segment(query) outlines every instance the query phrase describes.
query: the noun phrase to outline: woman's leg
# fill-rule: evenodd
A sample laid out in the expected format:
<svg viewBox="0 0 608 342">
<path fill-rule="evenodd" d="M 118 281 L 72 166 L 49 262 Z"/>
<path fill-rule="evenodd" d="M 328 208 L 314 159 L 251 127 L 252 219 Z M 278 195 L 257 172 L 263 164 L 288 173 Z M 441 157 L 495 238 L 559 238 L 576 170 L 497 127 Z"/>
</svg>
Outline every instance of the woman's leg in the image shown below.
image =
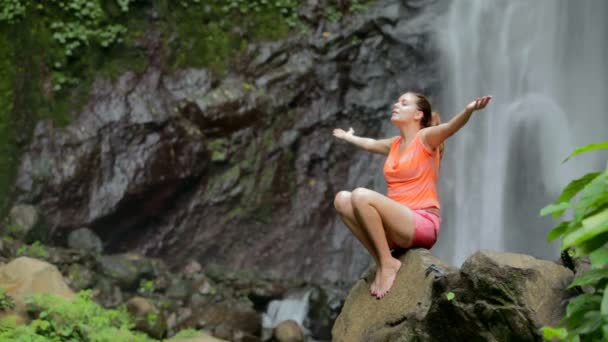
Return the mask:
<svg viewBox="0 0 608 342">
<path fill-rule="evenodd" d="M 340 191 L 335 198 L 334 205 L 339 214 L 341 219 L 353 234 L 363 245 L 374 259 L 377 265 L 380 264 L 377 250 L 374 246 L 367 231 L 360 224 L 355 216 L 354 209 L 352 205 L 352 197 L 351 192 L 345 191 Z M 370 291 L 372 295 L 376 296 L 377 292 L 377 282 L 375 278 L 374 280 L 370 285 Z M 389 241 L 389 247 L 392 248 L 398 247 L 391 241 Z"/>
<path fill-rule="evenodd" d="M 388 241 L 392 239 L 399 247 L 407 248 L 411 246 L 414 234 L 414 214 L 409 208 L 383 195 L 371 190 L 363 188 L 357 188 L 352 192 L 351 197 L 354 212 L 360 227 L 366 232 L 375 254 L 377 255 L 377 269 L 375 283 L 376 289 L 375 293 L 378 298 L 382 298 L 391 288 L 397 273 L 401 265 L 400 261 L 392 256 L 390 252 Z"/>
<path fill-rule="evenodd" d="M 335 207 L 342 220 L 353 234 L 362 244 L 378 264 L 379 261 L 378 256 L 366 231 L 358 223 L 354 213 L 354 209 L 352 205 L 351 192 L 345 191 L 340 191 L 336 196 L 334 202 Z"/>
</svg>

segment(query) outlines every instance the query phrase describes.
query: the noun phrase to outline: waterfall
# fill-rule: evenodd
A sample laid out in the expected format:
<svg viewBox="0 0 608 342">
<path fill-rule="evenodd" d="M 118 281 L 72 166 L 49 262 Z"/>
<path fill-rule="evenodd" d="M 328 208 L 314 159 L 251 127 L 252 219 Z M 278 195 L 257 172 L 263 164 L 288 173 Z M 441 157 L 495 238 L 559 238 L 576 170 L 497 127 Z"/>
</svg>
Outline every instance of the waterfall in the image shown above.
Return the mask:
<svg viewBox="0 0 608 342">
<path fill-rule="evenodd" d="M 608 25 L 605 18 L 608 14 L 608 1 L 526 0 L 461 0 L 453 1 L 444 19 L 438 23 L 437 39 L 440 46 L 443 84 L 441 97 L 435 101 L 445 121 L 463 108 L 471 99 L 491 93 L 494 97 L 488 108 L 475 114 L 466 126 L 447 142 L 441 170 L 440 192 L 443 216 L 440 238 L 433 253 L 457 266 L 471 254 L 480 249 L 527 253 L 541 258 L 558 259 L 559 243 L 548 244 L 546 234 L 556 222 L 549 217 L 538 217 L 540 209 L 556 199 L 562 189 L 570 180 L 606 167 L 607 153 L 589 153 L 562 164 L 563 159 L 577 146 L 608 140 Z"/>
<path fill-rule="evenodd" d="M 295 320 L 307 335 L 308 333 L 304 327 L 304 322 L 308 314 L 311 289 L 302 289 L 291 293 L 281 300 L 274 300 L 269 303 L 267 310 L 262 316 L 262 323 L 264 340 L 269 339 L 272 335 L 272 331 L 279 323 L 289 320 Z"/>
</svg>

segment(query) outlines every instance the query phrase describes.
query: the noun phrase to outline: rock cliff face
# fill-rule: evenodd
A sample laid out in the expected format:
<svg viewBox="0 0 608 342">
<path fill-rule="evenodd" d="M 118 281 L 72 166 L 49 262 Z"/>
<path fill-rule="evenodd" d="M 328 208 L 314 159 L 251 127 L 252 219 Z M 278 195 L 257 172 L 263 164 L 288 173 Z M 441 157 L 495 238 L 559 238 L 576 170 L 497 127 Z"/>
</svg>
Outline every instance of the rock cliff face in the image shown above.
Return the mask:
<svg viewBox="0 0 608 342">
<path fill-rule="evenodd" d="M 346 19 L 341 25 L 321 20 L 316 32 L 279 41 L 249 46 L 236 69 L 221 78 L 205 70 L 190 69 L 168 74 L 159 63 L 152 63 L 143 74 L 127 73 L 114 82 L 99 78 L 94 84 L 87 106 L 73 123 L 62 129 L 41 121 L 22 161 L 17 182 L 19 202 L 37 205 L 48 222 L 53 240 L 63 242 L 68 231 L 87 226 L 100 235 L 108 252 L 133 250 L 164 258 L 173 265 L 193 259 L 236 267 L 257 267 L 284 275 L 333 280 L 354 280 L 367 265 L 367 257 L 335 216 L 332 203 L 335 192 L 360 186 L 374 187 L 374 179 L 381 173 L 382 158 L 373 157 L 332 139 L 332 128 L 353 126 L 359 135 L 382 136 L 389 122 L 389 107 L 402 91 L 417 90 L 432 95 L 439 91 L 436 57 L 431 37 L 431 25 L 445 9 L 445 1 L 412 1 L 380 0 L 362 15 Z M 311 2 L 306 9 L 313 15 L 322 2 Z M 154 36 L 148 42 L 154 55 Z"/>
</svg>

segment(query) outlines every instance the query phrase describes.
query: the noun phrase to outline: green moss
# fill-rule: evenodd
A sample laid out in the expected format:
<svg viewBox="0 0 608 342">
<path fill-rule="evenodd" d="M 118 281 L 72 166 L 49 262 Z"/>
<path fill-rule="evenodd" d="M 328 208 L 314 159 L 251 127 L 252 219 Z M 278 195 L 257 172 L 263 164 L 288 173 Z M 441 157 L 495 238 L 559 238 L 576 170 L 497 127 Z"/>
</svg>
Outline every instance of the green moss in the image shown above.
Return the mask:
<svg viewBox="0 0 608 342">
<path fill-rule="evenodd" d="M 236 10 L 224 1 L 212 1 L 196 3 L 189 3 L 186 8 L 178 2 L 156 1 L 156 7 L 162 17 L 164 42 L 170 52 L 168 63 L 174 69 L 193 67 L 209 68 L 222 76 L 227 69 L 246 49 L 249 44 L 254 41 L 278 39 L 286 36 L 290 30 L 289 20 L 281 10 L 270 2 L 265 5 L 258 4 L 255 11 L 245 10 Z"/>
<path fill-rule="evenodd" d="M 14 103 L 14 91 L 15 75 L 14 54 L 11 48 L 12 46 L 7 30 L 0 29 L 0 134 L 0 212 L 4 215 L 7 206 L 10 201 L 10 187 L 16 174 L 16 160 L 18 156 L 16 145 L 16 122 L 13 109 Z"/>
<path fill-rule="evenodd" d="M 211 154 L 211 160 L 215 162 L 222 162 L 226 160 L 227 154 L 227 139 L 222 138 L 218 139 L 211 140 L 207 145 L 207 149 Z"/>
<path fill-rule="evenodd" d="M 290 28 L 286 21 L 281 19 L 281 14 L 276 11 L 266 11 L 257 14 L 252 18 L 253 26 L 253 38 L 260 40 L 276 40 L 284 37 L 290 32 Z"/>
</svg>

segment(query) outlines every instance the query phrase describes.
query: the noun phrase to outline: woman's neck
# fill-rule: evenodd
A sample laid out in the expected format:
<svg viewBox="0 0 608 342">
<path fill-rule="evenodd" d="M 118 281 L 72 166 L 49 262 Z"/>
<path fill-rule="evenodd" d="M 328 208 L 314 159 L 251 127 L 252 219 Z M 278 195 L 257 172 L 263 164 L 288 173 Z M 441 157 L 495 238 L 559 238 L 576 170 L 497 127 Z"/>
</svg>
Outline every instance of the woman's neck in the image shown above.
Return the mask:
<svg viewBox="0 0 608 342">
<path fill-rule="evenodd" d="M 420 127 L 419 123 L 415 122 L 411 124 L 406 126 L 399 127 L 400 134 L 402 138 L 406 143 L 410 143 L 414 138 L 416 134 L 420 131 Z"/>
</svg>

